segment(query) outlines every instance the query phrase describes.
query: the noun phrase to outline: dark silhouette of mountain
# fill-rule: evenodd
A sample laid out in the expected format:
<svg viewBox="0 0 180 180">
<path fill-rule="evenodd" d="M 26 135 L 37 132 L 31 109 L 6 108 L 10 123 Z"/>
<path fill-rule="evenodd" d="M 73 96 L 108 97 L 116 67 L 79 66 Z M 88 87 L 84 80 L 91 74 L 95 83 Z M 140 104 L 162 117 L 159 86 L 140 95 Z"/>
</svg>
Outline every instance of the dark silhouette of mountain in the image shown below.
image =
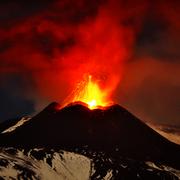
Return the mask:
<svg viewBox="0 0 180 180">
<path fill-rule="evenodd" d="M 122 107 L 118 105 L 115 105 L 102 109 L 101 108 L 92 110 L 88 109 L 84 104 L 80 103 L 71 104 L 61 109 L 57 108 L 60 106 L 56 103 L 52 103 L 41 112 L 18 128 L 11 132 L 2 134 L 0 136 L 0 143 L 2 147 L 7 147 L 11 146 L 21 148 L 32 148 L 36 147 L 59 148 L 74 151 L 77 147 L 80 149 L 86 146 L 90 150 L 102 151 L 114 158 L 118 158 L 120 156 L 131 158 L 138 160 L 161 162 L 176 167 L 180 168 L 180 160 L 179 156 L 180 150 L 179 146 L 169 141 L 160 135 Z"/>
</svg>

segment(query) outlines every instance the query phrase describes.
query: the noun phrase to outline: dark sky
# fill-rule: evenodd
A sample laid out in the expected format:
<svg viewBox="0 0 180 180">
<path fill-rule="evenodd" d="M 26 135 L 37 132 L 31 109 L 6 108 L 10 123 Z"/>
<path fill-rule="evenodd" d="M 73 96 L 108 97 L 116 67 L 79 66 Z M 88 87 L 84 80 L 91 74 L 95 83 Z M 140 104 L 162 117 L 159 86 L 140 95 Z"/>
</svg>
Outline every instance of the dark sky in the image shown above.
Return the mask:
<svg viewBox="0 0 180 180">
<path fill-rule="evenodd" d="M 180 126 L 180 12 L 180 0 L 161 0 L 157 1 L 145 0 L 129 1 L 131 0 L 90 0 L 39 0 L 38 2 L 34 0 L 29 1 L 15 0 L 0 0 L 0 83 L 0 121 L 7 119 L 30 114 L 37 112 L 42 108 L 52 101 L 62 102 L 75 79 L 80 77 L 87 69 L 97 75 L 104 76 L 108 76 L 107 84 L 113 81 L 114 77 L 119 76 L 118 80 L 118 84 L 114 85 L 113 100 L 122 105 L 145 121 L 175 125 Z"/>
</svg>

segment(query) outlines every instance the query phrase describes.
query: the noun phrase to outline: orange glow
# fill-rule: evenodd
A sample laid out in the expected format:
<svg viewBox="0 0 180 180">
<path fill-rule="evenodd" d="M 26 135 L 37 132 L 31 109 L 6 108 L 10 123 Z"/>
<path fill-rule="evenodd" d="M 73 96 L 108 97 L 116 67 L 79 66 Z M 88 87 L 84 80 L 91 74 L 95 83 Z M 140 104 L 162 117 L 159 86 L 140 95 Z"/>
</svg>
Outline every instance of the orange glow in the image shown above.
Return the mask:
<svg viewBox="0 0 180 180">
<path fill-rule="evenodd" d="M 81 101 L 87 103 L 90 109 L 93 109 L 97 107 L 98 106 L 105 106 L 106 104 L 105 100 L 104 99 L 104 93 L 102 92 L 101 91 L 99 87 L 96 83 L 92 81 L 92 77 L 90 74 L 88 77 L 88 81 L 86 86 L 85 87 L 85 92 L 86 93 L 82 94 Z"/>
<path fill-rule="evenodd" d="M 90 109 L 94 109 L 98 107 L 104 107 L 109 105 L 110 103 L 110 101 L 108 99 L 108 95 L 107 91 L 103 91 L 98 84 L 98 82 L 94 81 L 93 80 L 91 75 L 88 75 L 84 80 L 77 84 L 77 86 L 70 98 L 71 100 L 69 101 L 74 102 L 82 102 L 87 104 L 89 108 Z"/>
</svg>

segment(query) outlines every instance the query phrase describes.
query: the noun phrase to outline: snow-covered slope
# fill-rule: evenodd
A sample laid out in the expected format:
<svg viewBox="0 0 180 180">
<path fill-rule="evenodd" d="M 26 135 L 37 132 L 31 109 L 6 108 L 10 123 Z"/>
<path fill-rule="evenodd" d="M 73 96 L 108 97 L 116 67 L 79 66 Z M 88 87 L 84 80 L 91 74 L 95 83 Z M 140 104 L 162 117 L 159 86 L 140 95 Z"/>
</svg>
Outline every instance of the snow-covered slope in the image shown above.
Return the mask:
<svg viewBox="0 0 180 180">
<path fill-rule="evenodd" d="M 91 163 L 90 159 L 89 159 L 84 156 L 68 152 L 62 152 L 46 151 L 46 152 L 41 149 L 34 149 L 27 152 L 23 150 L 19 150 L 12 148 L 7 148 L 5 149 L 1 149 L 0 156 L 0 176 L 6 179 L 34 179 L 51 180 L 55 179 L 60 180 L 64 179 L 71 180 L 89 179 L 91 171 Z"/>
<path fill-rule="evenodd" d="M 156 179 L 173 180 L 180 179 L 180 171 L 170 167 L 157 164 L 150 162 L 141 162 L 135 161 L 131 159 L 127 159 L 121 158 L 118 162 L 108 157 L 104 154 L 99 152 L 89 152 L 83 151 L 87 156 L 76 153 L 58 150 L 32 149 L 27 151 L 23 149 L 19 150 L 14 148 L 0 148 L 0 177 L 7 180 L 12 179 L 18 179 L 51 180 L 78 180 L 101 179 L 107 180 L 114 179 L 134 179 L 132 180 L 141 179 Z"/>
</svg>

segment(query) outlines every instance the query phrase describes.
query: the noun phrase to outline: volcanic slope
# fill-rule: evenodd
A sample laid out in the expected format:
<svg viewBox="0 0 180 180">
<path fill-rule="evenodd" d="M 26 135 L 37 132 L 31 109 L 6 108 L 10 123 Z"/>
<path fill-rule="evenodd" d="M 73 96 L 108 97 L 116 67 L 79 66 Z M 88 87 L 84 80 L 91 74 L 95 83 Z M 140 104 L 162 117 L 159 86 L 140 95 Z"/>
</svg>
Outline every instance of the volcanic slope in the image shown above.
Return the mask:
<svg viewBox="0 0 180 180">
<path fill-rule="evenodd" d="M 76 148 L 80 149 L 85 147 L 89 150 L 104 152 L 113 158 L 124 157 L 145 161 L 151 161 L 164 163 L 173 167 L 180 168 L 180 157 L 178 156 L 180 152 L 180 147 L 177 145 L 169 141 L 160 135 L 122 107 L 118 105 L 114 105 L 109 107 L 91 110 L 81 103 L 73 103 L 61 109 L 58 108 L 60 104 L 52 103 L 41 112 L 32 118 L 26 121 L 25 123 L 11 131 L 3 131 L 0 135 L 0 141 L 1 147 L 12 147 L 29 149 L 32 148 L 39 148 L 43 147 L 48 148 L 58 148 L 74 152 Z"/>
</svg>

